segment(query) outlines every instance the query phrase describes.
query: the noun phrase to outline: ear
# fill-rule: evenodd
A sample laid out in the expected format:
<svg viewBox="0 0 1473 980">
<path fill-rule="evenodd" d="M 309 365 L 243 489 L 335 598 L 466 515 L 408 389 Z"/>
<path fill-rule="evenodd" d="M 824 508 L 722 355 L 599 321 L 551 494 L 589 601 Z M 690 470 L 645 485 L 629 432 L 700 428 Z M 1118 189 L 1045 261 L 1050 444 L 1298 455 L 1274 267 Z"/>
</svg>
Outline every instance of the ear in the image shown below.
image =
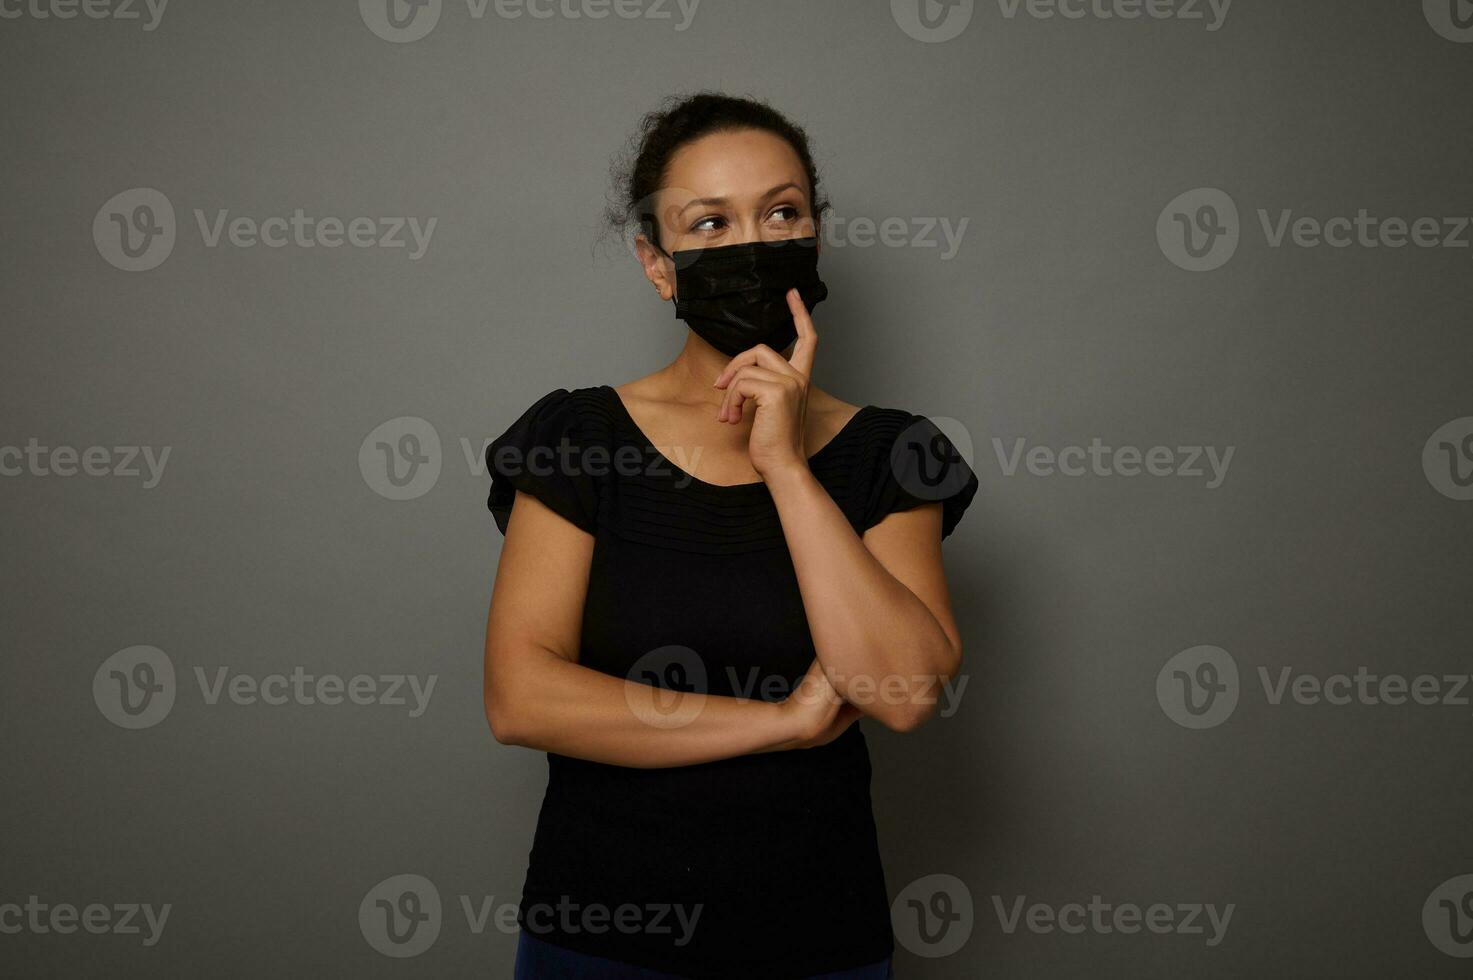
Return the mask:
<svg viewBox="0 0 1473 980">
<path fill-rule="evenodd" d="M 646 277 L 654 286 L 662 301 L 668 301 L 675 296 L 675 273 L 673 262 L 647 239 L 643 232 L 635 236 L 635 247 L 637 256 Z"/>
</svg>

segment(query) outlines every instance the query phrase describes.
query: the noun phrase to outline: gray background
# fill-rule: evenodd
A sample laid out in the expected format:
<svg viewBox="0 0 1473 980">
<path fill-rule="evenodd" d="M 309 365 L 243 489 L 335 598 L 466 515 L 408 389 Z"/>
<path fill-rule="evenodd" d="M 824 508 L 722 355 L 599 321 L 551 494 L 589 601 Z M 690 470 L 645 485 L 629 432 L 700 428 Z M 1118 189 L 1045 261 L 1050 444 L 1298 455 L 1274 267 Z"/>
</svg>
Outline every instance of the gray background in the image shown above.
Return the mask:
<svg viewBox="0 0 1473 980">
<path fill-rule="evenodd" d="M 1255 672 L 1468 673 L 1471 503 L 1438 493 L 1420 461 L 1429 435 L 1472 411 L 1469 248 L 1271 248 L 1256 212 L 1417 217 L 1473 214 L 1473 135 L 1466 108 L 1473 47 L 1438 36 L 1418 0 L 1238 0 L 1216 32 L 1200 21 L 1008 18 L 989 0 L 944 44 L 909 37 L 884 1 L 703 0 L 686 31 L 668 19 L 506 19 L 447 1 L 435 30 L 410 44 L 375 37 L 353 3 L 244 4 L 175 0 L 152 32 L 131 20 L 2 19 L 5 347 L 0 445 L 172 446 L 163 481 L 24 473 L 0 479 L 4 511 L 0 902 L 172 904 L 161 942 L 145 949 L 136 935 L 0 934 L 0 972 L 18 976 L 509 976 L 515 933 L 467 928 L 459 897 L 515 903 L 546 771 L 542 755 L 492 741 L 479 697 L 485 612 L 500 541 L 485 507 L 486 475 L 464 459 L 550 388 L 628 381 L 668 361 L 683 334 L 616 240 L 599 240 L 610 157 L 663 95 L 706 87 L 766 97 L 809 128 L 836 216 L 969 221 L 960 250 L 830 241 L 818 381 L 840 397 L 956 419 L 974 439 L 981 492 L 945 551 L 968 658 L 961 710 L 903 738 L 866 723 L 875 761 L 874 797 L 891 893 L 936 872 L 961 880 L 977 913 L 969 941 L 942 959 L 897 950 L 900 977 L 1453 977 L 1473 967 L 1436 949 L 1423 925 L 1422 904 L 1441 882 L 1473 871 L 1468 706 L 1270 704 Z M 193 211 L 262 217 L 308 214 L 436 217 L 430 249 L 206 247 Z M 429 707 L 207 704 L 192 673 L 232 671 L 438 675 Z M 991 440 L 1060 446 L 1235 446 L 1227 479 L 1003 474 Z M 1234 903 L 1227 936 L 1003 931 L 993 899 L 1062 905 L 1099 895 L 1109 903 Z M 1215 272 L 1184 272 L 1157 245 L 1156 219 L 1174 196 L 1198 187 L 1222 188 L 1242 212 L 1238 253 Z M 402 872 L 428 877 L 446 906 L 438 941 L 416 958 L 383 957 L 359 931 L 358 904 L 379 881 Z M 133 732 L 110 722 L 92 696 L 92 676 L 112 653 L 141 643 L 161 649 L 178 670 L 177 703 L 161 723 Z M 1176 725 L 1156 695 L 1156 675 L 1175 653 L 1206 643 L 1230 652 L 1244 678 L 1236 712 L 1207 731 Z M 164 263 L 134 274 L 108 264 L 90 229 L 104 201 L 139 186 L 159 189 L 177 211 L 178 240 Z M 439 480 L 413 500 L 386 500 L 356 464 L 366 434 L 401 415 L 429 420 L 443 441 Z"/>
</svg>

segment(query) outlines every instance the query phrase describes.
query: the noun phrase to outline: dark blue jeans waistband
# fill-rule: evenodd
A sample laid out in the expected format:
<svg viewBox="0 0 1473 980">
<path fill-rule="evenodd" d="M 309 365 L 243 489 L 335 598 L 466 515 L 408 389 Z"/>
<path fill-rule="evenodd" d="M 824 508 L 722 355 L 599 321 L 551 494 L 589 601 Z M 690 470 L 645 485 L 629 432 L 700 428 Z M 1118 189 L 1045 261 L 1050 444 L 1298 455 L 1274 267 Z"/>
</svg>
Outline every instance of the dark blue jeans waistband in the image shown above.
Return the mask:
<svg viewBox="0 0 1473 980">
<path fill-rule="evenodd" d="M 513 980 L 687 980 L 681 976 L 575 951 L 541 940 L 522 930 L 519 936 Z M 804 980 L 894 980 L 893 964 L 889 957 L 882 961 L 870 965 L 815 975 Z"/>
</svg>

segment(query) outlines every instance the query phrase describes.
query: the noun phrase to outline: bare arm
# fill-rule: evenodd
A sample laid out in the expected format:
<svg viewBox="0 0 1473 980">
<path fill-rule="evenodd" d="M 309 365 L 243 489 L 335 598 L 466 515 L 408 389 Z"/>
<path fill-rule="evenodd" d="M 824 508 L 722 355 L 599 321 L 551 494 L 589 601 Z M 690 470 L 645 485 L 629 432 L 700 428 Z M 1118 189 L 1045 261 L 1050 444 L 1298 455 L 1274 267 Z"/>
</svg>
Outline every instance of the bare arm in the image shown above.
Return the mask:
<svg viewBox="0 0 1473 980">
<path fill-rule="evenodd" d="M 951 609 L 941 555 L 941 504 L 934 503 L 889 515 L 860 538 L 837 505 L 805 466 L 767 476 L 790 550 L 819 660 L 839 694 L 893 730 L 908 732 L 935 712 L 939 690 L 961 667 L 961 640 Z"/>
<path fill-rule="evenodd" d="M 811 672 L 814 682 L 781 704 L 751 699 L 652 689 L 649 685 L 608 675 L 577 663 L 583 606 L 594 539 L 529 495 L 516 494 L 495 582 L 486 631 L 484 698 L 488 722 L 497 741 L 594 761 L 633 767 L 654 768 L 687 765 L 751 753 L 807 747 L 831 740 L 858 716 L 844 707 L 817 667 Z M 661 697 L 662 710 L 653 710 L 654 695 Z"/>
<path fill-rule="evenodd" d="M 787 294 L 798 336 L 790 361 L 763 344 L 734 356 L 714 384 L 727 392 L 716 421 L 741 423 L 744 403 L 751 400 L 755 410 L 748 446 L 753 467 L 761 474 L 777 506 L 817 654 L 831 684 L 844 699 L 893 730 L 908 732 L 934 713 L 939 689 L 961 666 L 961 641 L 950 607 L 941 555 L 941 504 L 931 503 L 889 515 L 861 537 L 809 469 L 806 456 L 804 417 L 818 333 L 796 288 Z"/>
</svg>

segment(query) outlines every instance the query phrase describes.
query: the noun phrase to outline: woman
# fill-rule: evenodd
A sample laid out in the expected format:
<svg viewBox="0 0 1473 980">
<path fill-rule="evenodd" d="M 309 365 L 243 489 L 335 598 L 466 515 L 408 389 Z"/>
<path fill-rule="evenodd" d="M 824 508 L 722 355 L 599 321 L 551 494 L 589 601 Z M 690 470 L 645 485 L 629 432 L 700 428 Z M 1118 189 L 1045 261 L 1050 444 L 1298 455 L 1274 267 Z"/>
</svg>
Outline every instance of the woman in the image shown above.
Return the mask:
<svg viewBox="0 0 1473 980">
<path fill-rule="evenodd" d="M 869 797 L 870 763 L 859 717 L 909 732 L 932 713 L 940 686 L 959 670 L 960 648 L 939 549 L 972 498 L 978 481 L 925 419 L 901 411 L 847 403 L 810 384 L 818 338 L 808 309 L 827 294 L 818 274 L 819 182 L 804 131 L 763 103 L 702 93 L 647 116 L 620 191 L 617 218 L 638 223 L 635 247 L 646 278 L 689 327 L 681 354 L 661 370 L 623 385 L 554 390 L 537 401 L 488 448 L 491 511 L 505 536 L 487 628 L 485 706 L 496 740 L 546 751 L 550 770 L 518 914 L 517 978 L 884 978 L 892 976 L 889 906 Z M 912 463 L 916 451 L 937 448 L 939 457 Z"/>
</svg>

